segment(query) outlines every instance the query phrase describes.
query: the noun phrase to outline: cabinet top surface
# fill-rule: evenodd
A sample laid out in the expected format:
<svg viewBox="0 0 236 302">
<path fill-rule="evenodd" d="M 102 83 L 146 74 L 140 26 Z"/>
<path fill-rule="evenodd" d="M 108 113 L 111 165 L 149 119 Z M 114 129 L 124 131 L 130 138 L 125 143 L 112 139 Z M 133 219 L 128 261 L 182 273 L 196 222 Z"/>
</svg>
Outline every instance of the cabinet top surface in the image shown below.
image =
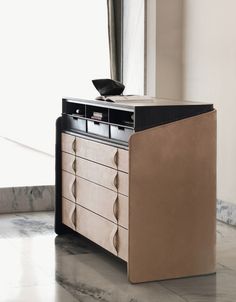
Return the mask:
<svg viewBox="0 0 236 302">
<path fill-rule="evenodd" d="M 92 105 L 111 108 L 124 109 L 133 109 L 136 107 L 147 107 L 154 106 L 152 107 L 173 106 L 186 106 L 213 105 L 210 103 L 197 102 L 185 101 L 180 101 L 167 99 L 153 98 L 146 100 L 128 100 L 116 102 L 110 102 L 98 100 L 91 100 L 75 98 L 68 97 L 64 97 L 62 101 L 68 102 Z"/>
</svg>

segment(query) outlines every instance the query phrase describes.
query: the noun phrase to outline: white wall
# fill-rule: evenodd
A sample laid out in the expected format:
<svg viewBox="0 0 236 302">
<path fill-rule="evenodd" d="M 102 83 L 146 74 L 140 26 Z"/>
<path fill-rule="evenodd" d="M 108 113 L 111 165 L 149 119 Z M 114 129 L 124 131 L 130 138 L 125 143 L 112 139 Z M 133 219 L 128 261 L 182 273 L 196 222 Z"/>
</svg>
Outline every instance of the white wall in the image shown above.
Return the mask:
<svg viewBox="0 0 236 302">
<path fill-rule="evenodd" d="M 236 0 L 185 0 L 184 19 L 184 49 L 183 64 L 184 68 L 183 81 L 184 98 L 190 100 L 199 100 L 209 102 L 213 102 L 218 113 L 218 198 L 228 202 L 236 203 L 236 19 L 235 15 L 236 9 Z"/>
<path fill-rule="evenodd" d="M 236 19 L 235 15 L 236 9 L 236 0 L 157 0 L 157 27 L 156 31 L 157 39 L 157 52 L 156 56 L 157 62 L 157 96 L 177 98 L 195 101 L 213 102 L 218 112 L 218 159 L 217 163 L 218 167 L 218 189 L 217 197 L 227 202 L 236 203 Z"/>
<path fill-rule="evenodd" d="M 156 15 L 156 25 L 157 29 L 156 36 L 156 52 L 157 50 L 156 66 L 157 70 L 156 75 L 156 90 L 157 96 L 161 98 L 163 97 L 173 99 L 181 99 L 182 95 L 182 64 L 181 60 L 182 56 L 182 28 L 183 0 L 157 0 L 156 5 L 157 14 Z"/>
<path fill-rule="evenodd" d="M 142 95 L 144 92 L 144 0 L 126 0 L 124 1 L 123 34 L 123 41 L 124 45 L 123 54 L 123 82 L 126 87 L 124 93 L 125 94 L 138 94 Z"/>
<path fill-rule="evenodd" d="M 7 137 L 39 150 L 54 154 L 55 120 L 61 113 L 61 100 L 63 96 L 84 97 L 92 98 L 98 95 L 91 81 L 95 78 L 110 77 L 107 26 L 107 13 L 106 0 L 99 1 L 95 0 L 34 0 L 12 0 L 10 1 L 0 1 L 0 39 L 1 43 L 0 54 L 0 108 L 0 135 Z"/>
</svg>

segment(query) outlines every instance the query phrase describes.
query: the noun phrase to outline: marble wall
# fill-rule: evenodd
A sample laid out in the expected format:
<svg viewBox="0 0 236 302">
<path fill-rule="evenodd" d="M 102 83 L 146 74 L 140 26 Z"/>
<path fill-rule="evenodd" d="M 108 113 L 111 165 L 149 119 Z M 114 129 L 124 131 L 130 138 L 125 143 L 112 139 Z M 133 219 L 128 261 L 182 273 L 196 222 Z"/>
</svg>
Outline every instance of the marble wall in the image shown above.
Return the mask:
<svg viewBox="0 0 236 302">
<path fill-rule="evenodd" d="M 4 188 L 0 188 L 0 213 L 34 212 L 41 211 L 50 211 L 54 210 L 54 204 L 55 186 L 30 186 L 28 187 L 18 187 Z M 220 200 L 217 200 L 216 205 L 217 210 L 216 219 L 228 224 L 236 226 L 236 205 L 231 203 Z"/>
<path fill-rule="evenodd" d="M 219 220 L 228 224 L 236 226 L 236 204 L 231 203 L 220 200 L 217 200 L 217 213 L 216 215 L 218 220 Z"/>
<path fill-rule="evenodd" d="M 54 198 L 55 186 L 50 185 L 48 186 L 36 186 L 18 187 L 4 188 L 0 188 L 0 213 L 9 213 L 24 212 L 45 211 L 49 211 L 54 210 Z"/>
</svg>

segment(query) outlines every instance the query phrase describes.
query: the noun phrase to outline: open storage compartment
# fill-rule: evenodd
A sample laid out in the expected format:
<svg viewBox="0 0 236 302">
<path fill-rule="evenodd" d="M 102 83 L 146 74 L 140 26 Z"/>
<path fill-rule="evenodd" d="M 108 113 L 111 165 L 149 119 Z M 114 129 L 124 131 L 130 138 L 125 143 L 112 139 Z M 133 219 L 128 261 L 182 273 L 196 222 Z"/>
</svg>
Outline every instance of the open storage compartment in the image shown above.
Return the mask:
<svg viewBox="0 0 236 302">
<path fill-rule="evenodd" d="M 134 128 L 134 111 L 127 111 L 112 109 L 110 109 L 109 120 L 109 121 L 111 124 L 115 124 L 129 127 Z"/>
</svg>

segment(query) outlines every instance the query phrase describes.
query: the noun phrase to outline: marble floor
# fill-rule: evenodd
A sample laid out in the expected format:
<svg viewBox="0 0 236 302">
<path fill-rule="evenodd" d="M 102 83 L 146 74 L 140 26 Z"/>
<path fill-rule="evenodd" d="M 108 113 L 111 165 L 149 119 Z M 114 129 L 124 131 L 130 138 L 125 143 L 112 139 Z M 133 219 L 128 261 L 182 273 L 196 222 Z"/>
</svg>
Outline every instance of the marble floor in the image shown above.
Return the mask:
<svg viewBox="0 0 236 302">
<path fill-rule="evenodd" d="M 88 302 L 96 301 L 137 302 L 184 302 L 191 301 L 198 302 L 228 301 L 236 302 L 236 228 L 221 223 L 217 223 L 217 274 L 213 275 L 133 285 L 128 282 L 126 276 L 126 267 L 123 262 L 119 261 L 114 257 L 85 239 L 72 234 L 60 236 L 55 236 L 53 228 L 53 212 L 41 212 L 37 213 L 13 214 L 0 215 L 0 302 L 7 302 L 42 302 L 73 302 L 77 301 Z"/>
</svg>

